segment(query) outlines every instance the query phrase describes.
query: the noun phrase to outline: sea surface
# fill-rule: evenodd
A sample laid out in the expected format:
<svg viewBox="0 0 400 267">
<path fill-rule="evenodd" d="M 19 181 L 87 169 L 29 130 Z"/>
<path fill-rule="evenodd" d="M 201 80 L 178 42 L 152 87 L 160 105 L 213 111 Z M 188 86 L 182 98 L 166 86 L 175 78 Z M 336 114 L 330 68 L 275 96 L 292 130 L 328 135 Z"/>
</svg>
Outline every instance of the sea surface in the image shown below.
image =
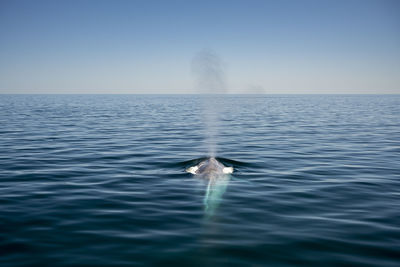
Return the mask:
<svg viewBox="0 0 400 267">
<path fill-rule="evenodd" d="M 188 95 L 0 95 L 0 266 L 322 266 L 400 266 L 400 95 L 220 95 L 210 96 Z M 233 174 L 225 177 L 223 186 L 210 189 L 207 180 L 184 171 L 210 156 L 210 142 L 218 160 L 226 166 L 235 168 Z M 219 113 L 213 120 L 213 144 L 209 139 L 210 124 L 205 106 L 216 106 Z"/>
</svg>

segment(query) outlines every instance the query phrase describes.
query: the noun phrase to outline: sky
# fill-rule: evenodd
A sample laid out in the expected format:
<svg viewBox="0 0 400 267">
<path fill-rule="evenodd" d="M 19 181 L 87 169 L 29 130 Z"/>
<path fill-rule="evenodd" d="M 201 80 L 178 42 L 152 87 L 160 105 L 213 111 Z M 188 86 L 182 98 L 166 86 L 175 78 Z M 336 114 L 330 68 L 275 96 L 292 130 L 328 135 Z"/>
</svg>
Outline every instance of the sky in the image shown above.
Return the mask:
<svg viewBox="0 0 400 267">
<path fill-rule="evenodd" d="M 219 60 L 226 93 L 304 94 L 385 93 L 400 94 L 400 1 L 394 0 L 301 0 L 260 1 L 252 0 L 209 1 L 181 0 L 147 1 L 90 0 L 46 1 L 0 0 L 0 93 L 146 93 L 150 94 L 197 93 L 196 78 L 191 65 L 199 54 L 209 51 Z"/>
</svg>

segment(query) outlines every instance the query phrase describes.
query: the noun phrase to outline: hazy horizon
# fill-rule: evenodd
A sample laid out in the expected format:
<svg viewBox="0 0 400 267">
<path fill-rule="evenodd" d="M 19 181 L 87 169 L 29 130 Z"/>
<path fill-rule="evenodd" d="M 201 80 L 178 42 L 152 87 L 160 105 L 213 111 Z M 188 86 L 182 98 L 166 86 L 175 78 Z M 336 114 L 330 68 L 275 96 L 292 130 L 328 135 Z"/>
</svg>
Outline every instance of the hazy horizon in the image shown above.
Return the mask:
<svg viewBox="0 0 400 267">
<path fill-rule="evenodd" d="M 220 59 L 221 71 L 223 78 L 224 93 L 237 94 L 400 94 L 400 2 L 388 0 L 348 1 L 204 1 L 200 2 L 182 1 L 6 1 L 0 2 L 0 94 L 190 94 L 198 92 L 191 65 L 197 54 L 205 49 L 212 51 Z"/>
<path fill-rule="evenodd" d="M 350 96 L 353 95 L 399 95 L 400 93 L 254 93 L 250 92 L 248 93 L 244 92 L 238 93 L 224 93 L 218 94 L 208 93 L 210 94 L 193 92 L 187 93 L 111 93 L 113 92 L 105 93 L 65 93 L 59 92 L 43 93 L 39 92 L 31 93 L 4 93 L 0 92 L 0 95 L 156 95 L 201 95 L 205 96 L 210 95 L 210 96 L 215 95 L 268 95 L 275 96 L 284 95 L 282 96 L 291 95 L 328 95 L 326 96 L 333 95 L 331 96 L 346 95 Z"/>
</svg>

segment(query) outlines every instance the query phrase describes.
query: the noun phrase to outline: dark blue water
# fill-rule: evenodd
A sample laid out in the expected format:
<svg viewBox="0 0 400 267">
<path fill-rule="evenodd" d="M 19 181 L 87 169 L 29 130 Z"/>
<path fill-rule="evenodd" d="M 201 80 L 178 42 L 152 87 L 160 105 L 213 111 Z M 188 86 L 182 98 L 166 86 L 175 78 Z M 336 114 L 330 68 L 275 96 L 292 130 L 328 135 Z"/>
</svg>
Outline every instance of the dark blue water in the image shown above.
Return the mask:
<svg viewBox="0 0 400 267">
<path fill-rule="evenodd" d="M 215 96 L 207 100 L 224 110 L 218 117 L 217 156 L 225 165 L 234 167 L 234 171 L 211 216 L 207 216 L 203 205 L 208 183 L 184 170 L 208 155 L 207 132 L 200 96 L 72 95 L 0 95 L 0 266 L 121 266 L 162 265 L 211 266 L 320 265 L 399 266 L 400 255 L 400 95 L 316 96 Z"/>
</svg>

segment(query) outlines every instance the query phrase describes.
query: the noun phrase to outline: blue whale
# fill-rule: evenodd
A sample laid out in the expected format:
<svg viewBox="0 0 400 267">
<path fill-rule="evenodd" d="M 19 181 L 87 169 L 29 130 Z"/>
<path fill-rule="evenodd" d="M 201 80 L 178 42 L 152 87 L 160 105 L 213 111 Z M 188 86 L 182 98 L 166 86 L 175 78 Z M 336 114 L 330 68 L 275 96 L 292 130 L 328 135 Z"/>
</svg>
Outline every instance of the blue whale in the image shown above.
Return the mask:
<svg viewBox="0 0 400 267">
<path fill-rule="evenodd" d="M 206 192 L 204 199 L 204 204 L 205 210 L 207 217 L 212 217 L 216 210 L 222 200 L 222 197 L 230 180 L 230 176 L 233 172 L 233 167 L 227 167 L 213 157 L 212 157 L 201 162 L 195 166 L 189 167 L 186 171 L 206 180 L 208 180 L 208 184 Z"/>
</svg>

